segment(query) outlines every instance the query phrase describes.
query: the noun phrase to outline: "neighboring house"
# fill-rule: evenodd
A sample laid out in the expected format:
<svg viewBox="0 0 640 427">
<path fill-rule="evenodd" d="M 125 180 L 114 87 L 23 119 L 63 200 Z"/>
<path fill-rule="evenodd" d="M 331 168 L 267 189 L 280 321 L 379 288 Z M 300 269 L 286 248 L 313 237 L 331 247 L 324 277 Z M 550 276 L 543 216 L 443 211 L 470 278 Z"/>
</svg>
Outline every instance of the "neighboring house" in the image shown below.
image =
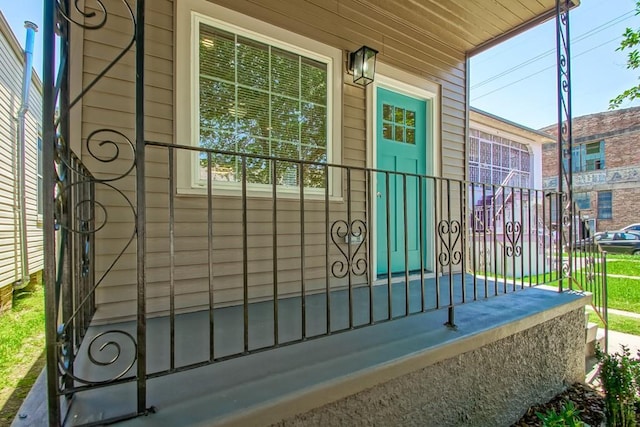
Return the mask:
<svg viewBox="0 0 640 427">
<path fill-rule="evenodd" d="M 584 378 L 584 308 L 588 296 L 560 291 L 563 286 L 581 287 L 580 277 L 565 278 L 550 291 L 532 286 L 553 279 L 544 265 L 526 280 L 476 269 L 469 265 L 467 182 L 468 56 L 557 14 L 554 1 L 475 0 L 470 2 L 342 0 L 338 1 L 160 0 L 131 2 L 105 1 L 97 3 L 45 2 L 44 157 L 58 172 L 45 197 L 46 262 L 47 302 L 47 367 L 50 423 L 96 424 L 138 417 L 130 425 L 354 425 L 456 425 L 510 425 L 531 405 Z M 523 223 L 513 216 L 505 225 L 502 259 L 523 266 L 532 241 L 523 239 Z M 53 66 L 62 64 L 60 104 L 55 104 Z M 53 56 L 54 21 L 62 39 L 61 59 Z M 365 87 L 358 83 L 359 71 L 373 81 Z"/>
<path fill-rule="evenodd" d="M 467 147 L 468 179 L 472 182 L 468 194 L 472 212 L 471 223 L 472 232 L 470 239 L 481 243 L 485 248 L 478 247 L 475 256 L 475 265 L 487 266 L 488 271 L 509 272 L 515 271 L 517 276 L 528 275 L 531 269 L 544 263 L 545 258 L 543 246 L 540 241 L 549 228 L 542 213 L 544 200 L 542 189 L 542 144 L 554 141 L 552 136 L 505 119 L 475 108 L 470 108 L 469 127 L 469 137 Z M 530 232 L 522 234 L 523 242 L 533 243 L 523 247 L 525 257 L 537 257 L 538 262 L 515 267 L 502 260 L 503 247 L 506 240 L 505 225 L 515 219 L 522 225 L 522 229 Z M 490 234 L 489 242 L 494 243 L 492 236 L 496 236 L 495 242 L 499 245 L 495 254 L 491 244 L 484 245 L 485 233 Z M 485 251 L 490 254 L 485 261 Z M 497 258 L 497 264 L 492 260 Z"/>
<path fill-rule="evenodd" d="M 637 148 L 640 131 L 640 107 L 631 108 L 597 113 L 574 118 L 573 125 L 574 144 L 572 154 L 573 184 L 573 196 L 582 217 L 590 222 L 591 227 L 598 231 L 616 230 L 631 224 L 640 222 L 640 216 L 635 207 L 640 201 L 640 153 Z M 553 190 L 557 185 L 558 152 L 556 143 L 548 143 L 543 146 L 543 162 L 544 188 Z M 557 127 L 550 126 L 542 130 L 556 135 Z"/>
<path fill-rule="evenodd" d="M 524 126 L 475 108 L 470 108 L 469 139 L 467 150 L 468 162 L 468 177 L 469 181 L 480 184 L 504 185 L 538 190 L 542 189 L 542 145 L 556 141 L 552 135 Z"/>
<path fill-rule="evenodd" d="M 2 67 L 0 67 L 0 154 L 0 234 L 0 284 L 1 304 L 0 308 L 10 306 L 14 286 L 26 286 L 31 276 L 43 269 L 43 245 L 42 222 L 43 207 L 41 200 L 42 171 L 40 162 L 41 128 L 42 84 L 37 75 L 33 72 L 28 90 L 28 109 L 25 116 L 24 159 L 24 196 L 26 213 L 25 218 L 26 239 L 22 232 L 21 171 L 22 159 L 19 140 L 20 132 L 19 124 L 20 110 L 23 105 L 22 93 L 25 68 L 25 54 L 1 12 L 0 13 L 0 50 Z"/>
</svg>

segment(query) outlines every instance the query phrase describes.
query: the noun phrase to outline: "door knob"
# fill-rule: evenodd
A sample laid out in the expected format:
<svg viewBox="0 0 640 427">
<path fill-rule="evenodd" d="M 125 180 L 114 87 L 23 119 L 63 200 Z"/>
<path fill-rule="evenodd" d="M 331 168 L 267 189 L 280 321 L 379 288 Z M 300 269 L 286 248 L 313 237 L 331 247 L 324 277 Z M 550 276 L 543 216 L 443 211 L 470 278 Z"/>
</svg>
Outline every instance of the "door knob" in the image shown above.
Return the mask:
<svg viewBox="0 0 640 427">
<path fill-rule="evenodd" d="M 382 197 L 382 193 L 381 192 L 377 192 L 376 195 L 379 199 L 380 198 Z"/>
</svg>

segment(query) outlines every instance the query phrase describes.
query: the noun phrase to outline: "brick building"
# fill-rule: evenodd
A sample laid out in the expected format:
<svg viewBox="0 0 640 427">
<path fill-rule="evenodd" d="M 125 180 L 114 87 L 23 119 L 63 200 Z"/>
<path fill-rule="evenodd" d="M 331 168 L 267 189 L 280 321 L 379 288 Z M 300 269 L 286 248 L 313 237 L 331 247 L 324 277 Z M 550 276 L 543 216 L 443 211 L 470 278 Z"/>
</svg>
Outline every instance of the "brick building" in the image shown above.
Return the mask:
<svg viewBox="0 0 640 427">
<path fill-rule="evenodd" d="M 574 197 L 581 211 L 583 218 L 587 217 L 595 226 L 597 231 L 618 229 L 630 224 L 640 222 L 640 214 L 637 206 L 640 201 L 640 147 L 638 143 L 640 135 L 640 107 L 604 112 L 574 118 L 573 125 L 574 146 L 572 152 L 573 185 Z M 557 187 L 558 156 L 556 142 L 543 144 L 542 163 L 543 185 L 545 189 L 553 189 Z M 558 130 L 554 125 L 541 130 L 555 136 Z"/>
</svg>

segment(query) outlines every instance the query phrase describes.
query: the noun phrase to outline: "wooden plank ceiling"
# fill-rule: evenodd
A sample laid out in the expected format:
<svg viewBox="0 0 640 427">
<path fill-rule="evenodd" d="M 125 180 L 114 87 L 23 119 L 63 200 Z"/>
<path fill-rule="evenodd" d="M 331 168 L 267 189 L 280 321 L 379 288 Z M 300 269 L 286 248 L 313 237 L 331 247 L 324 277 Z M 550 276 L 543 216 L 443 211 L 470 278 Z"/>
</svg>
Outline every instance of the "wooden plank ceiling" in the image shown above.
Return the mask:
<svg viewBox="0 0 640 427">
<path fill-rule="evenodd" d="M 507 33 L 514 31 L 530 22 L 534 22 L 544 16 L 555 16 L 555 0 L 357 0 L 363 7 L 373 8 L 400 24 L 410 26 L 417 31 L 442 42 L 457 50 L 468 52 L 472 51 Z"/>
</svg>

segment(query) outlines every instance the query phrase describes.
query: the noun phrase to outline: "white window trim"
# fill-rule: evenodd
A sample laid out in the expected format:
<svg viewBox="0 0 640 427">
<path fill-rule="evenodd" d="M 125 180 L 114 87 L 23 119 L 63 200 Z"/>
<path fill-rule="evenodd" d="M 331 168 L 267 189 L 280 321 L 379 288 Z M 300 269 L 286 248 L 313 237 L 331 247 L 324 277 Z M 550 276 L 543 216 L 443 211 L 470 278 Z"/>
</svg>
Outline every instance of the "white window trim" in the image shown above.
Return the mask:
<svg viewBox="0 0 640 427">
<path fill-rule="evenodd" d="M 175 98 L 174 118 L 177 144 L 182 145 L 198 146 L 199 120 L 197 115 L 198 107 L 198 81 L 195 76 L 198 71 L 198 26 L 200 22 L 208 23 L 216 27 L 247 36 L 290 51 L 327 63 L 327 85 L 328 89 L 327 106 L 327 163 L 341 164 L 342 118 L 342 51 L 338 49 L 256 19 L 217 5 L 205 0 L 180 0 L 175 3 L 175 78 L 174 82 Z M 193 165 L 197 162 L 197 152 L 188 153 L 180 149 L 177 156 L 177 193 L 183 194 L 206 195 L 206 185 L 200 185 L 197 170 Z M 241 183 L 231 184 L 213 182 L 216 195 L 240 196 Z M 329 196 L 341 196 L 341 186 L 338 169 L 331 167 Z M 271 197 L 272 186 L 248 184 L 248 196 Z M 277 186 L 278 194 L 283 197 L 299 198 L 299 187 Z M 320 193 L 317 189 L 307 189 L 312 197 Z"/>
</svg>

